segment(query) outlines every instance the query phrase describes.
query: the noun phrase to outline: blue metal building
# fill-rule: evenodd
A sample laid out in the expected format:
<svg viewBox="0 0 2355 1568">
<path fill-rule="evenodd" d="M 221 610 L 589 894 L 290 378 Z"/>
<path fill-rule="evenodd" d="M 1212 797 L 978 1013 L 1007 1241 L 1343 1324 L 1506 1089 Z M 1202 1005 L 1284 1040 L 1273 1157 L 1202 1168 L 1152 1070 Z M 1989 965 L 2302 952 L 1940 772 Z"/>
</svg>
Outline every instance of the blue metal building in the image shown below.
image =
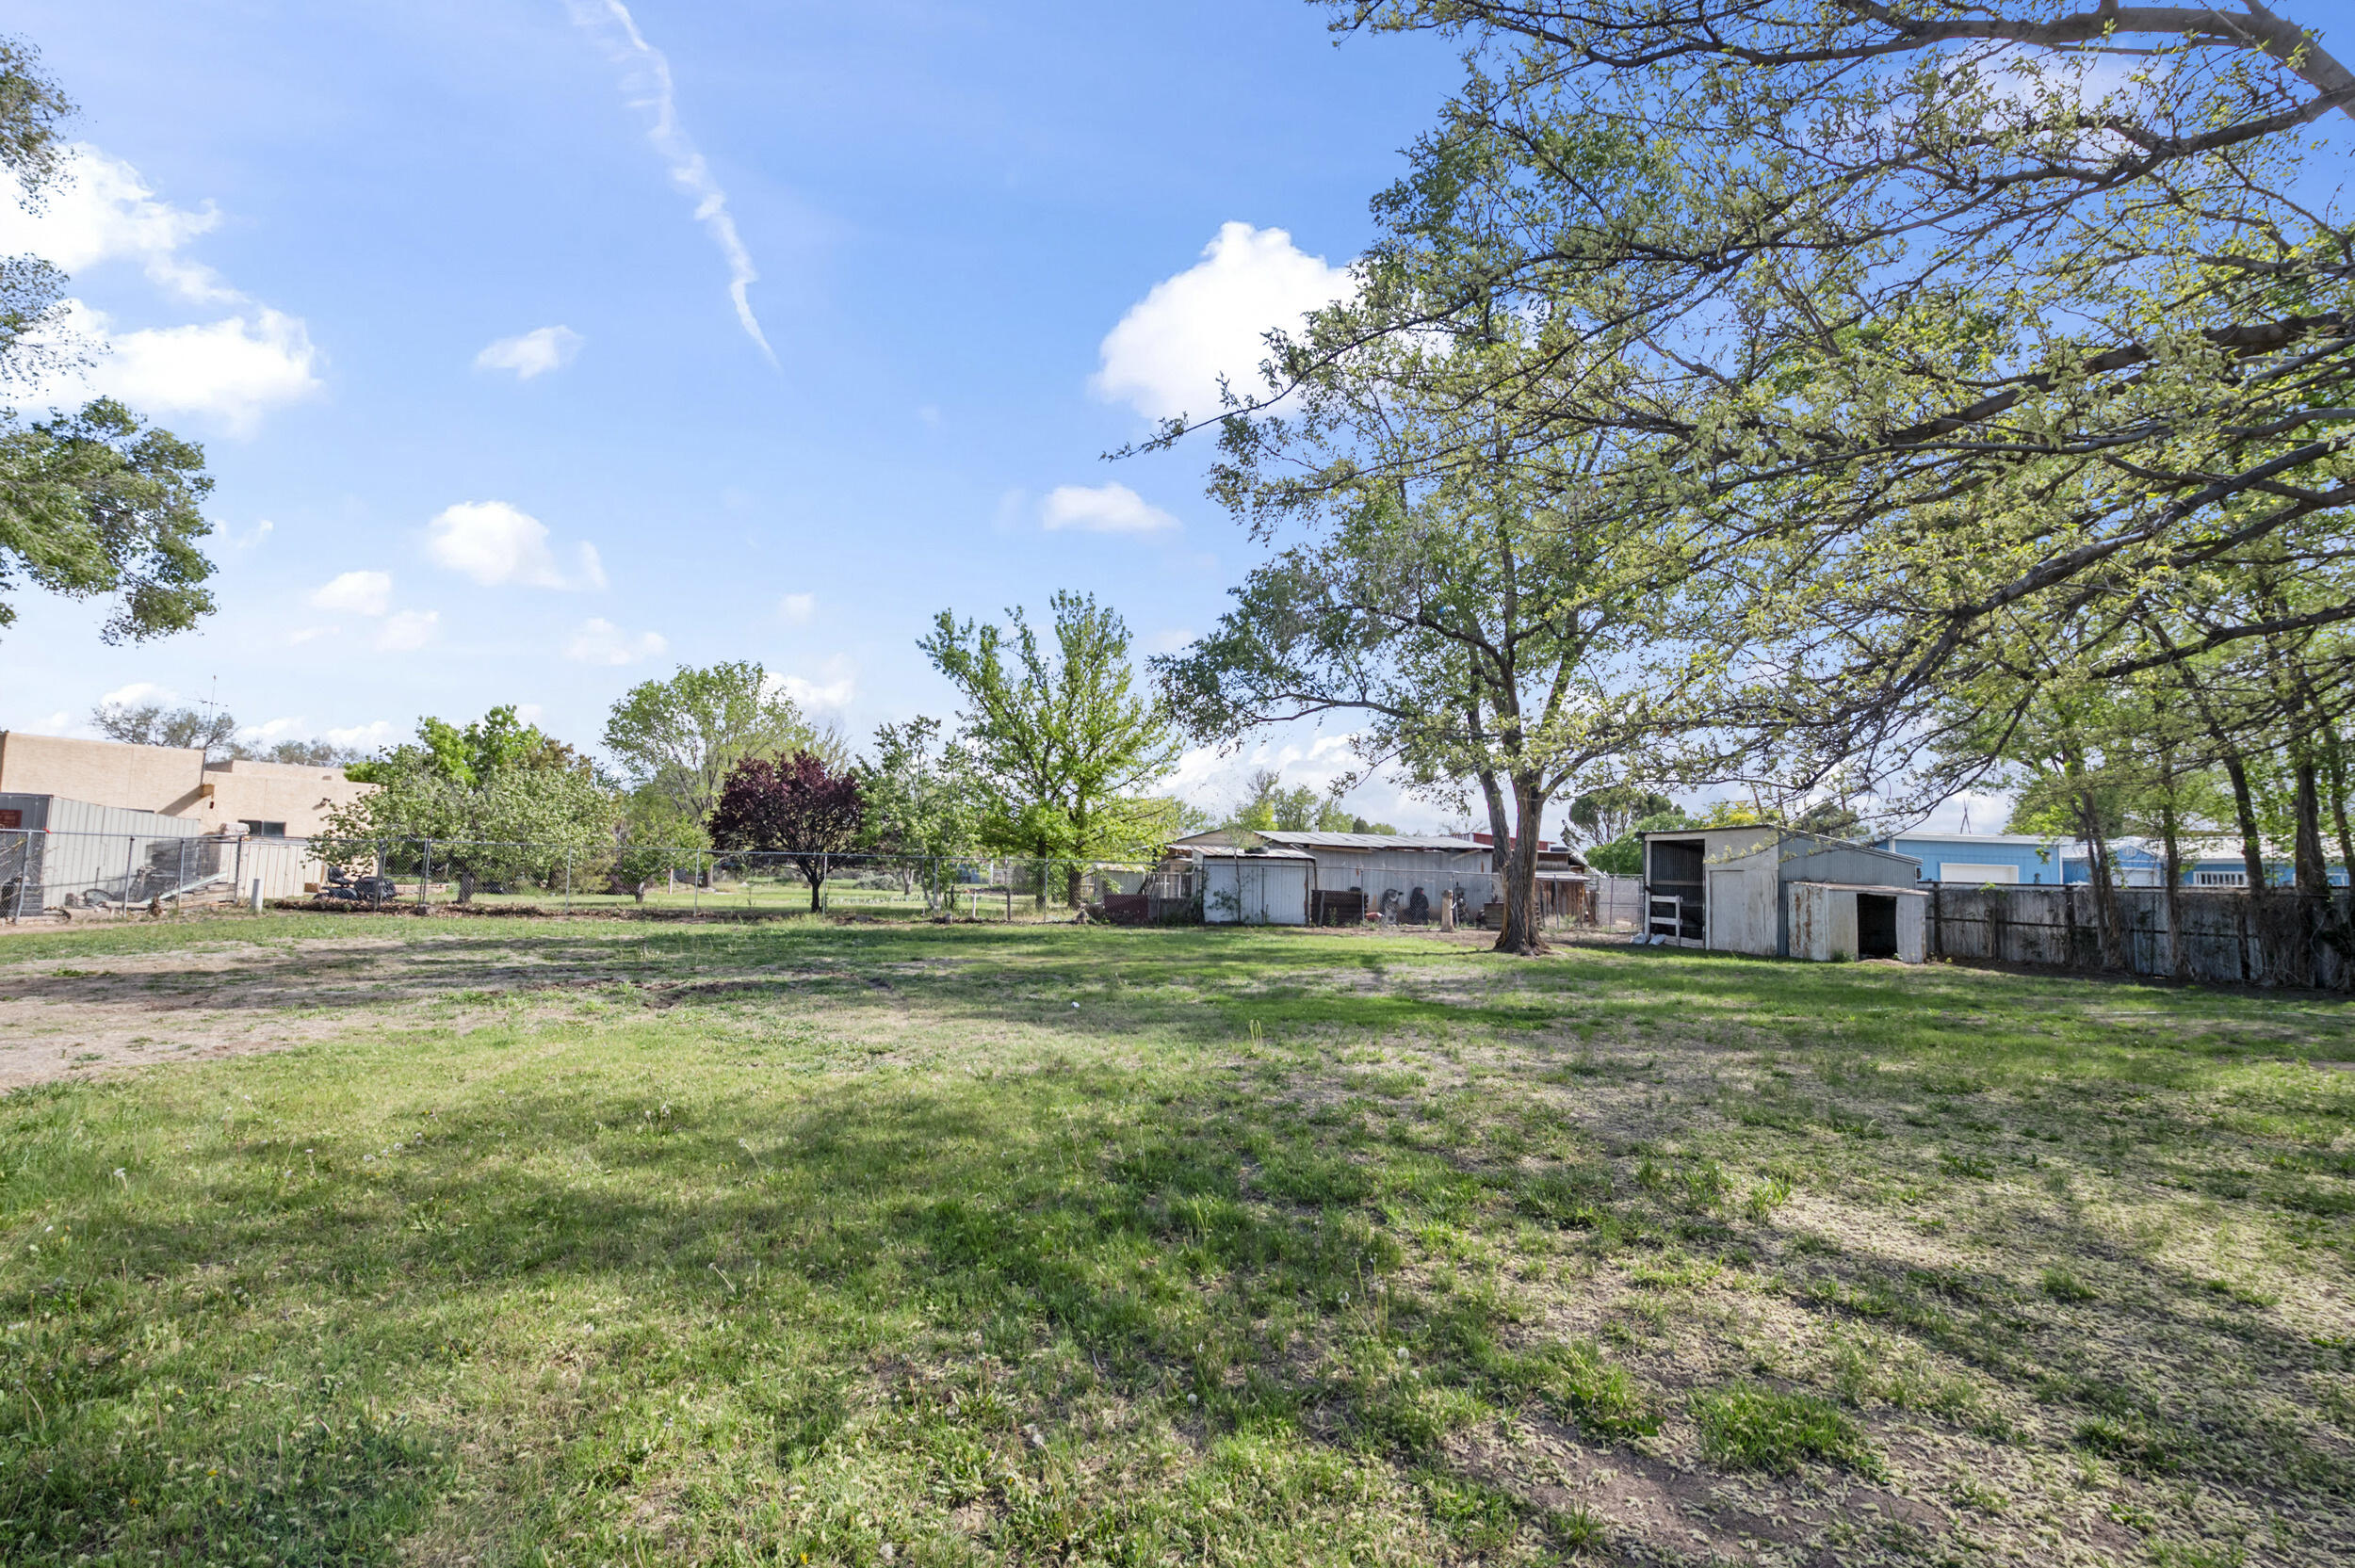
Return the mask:
<svg viewBox="0 0 2355 1568">
<path fill-rule="evenodd" d="M 1981 885 L 1989 883 L 2059 884 L 2064 879 L 2067 853 L 2076 850 L 2072 842 L 2040 835 L 1943 832 L 1915 831 L 1876 839 L 1872 847 L 1918 858 L 1923 881 Z"/>
</svg>

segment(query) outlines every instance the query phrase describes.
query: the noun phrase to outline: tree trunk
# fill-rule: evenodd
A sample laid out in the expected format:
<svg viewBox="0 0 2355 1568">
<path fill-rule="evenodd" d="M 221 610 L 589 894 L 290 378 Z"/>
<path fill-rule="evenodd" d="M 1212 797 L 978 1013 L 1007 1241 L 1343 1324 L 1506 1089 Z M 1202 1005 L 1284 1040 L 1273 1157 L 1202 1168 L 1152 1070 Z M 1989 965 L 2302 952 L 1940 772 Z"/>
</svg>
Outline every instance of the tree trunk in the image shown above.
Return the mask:
<svg viewBox="0 0 2355 1568">
<path fill-rule="evenodd" d="M 1537 916 L 1535 884 L 1535 865 L 1541 835 L 1541 818 L 1548 800 L 1536 781 L 1523 777 L 1512 781 L 1517 826 L 1504 863 L 1502 896 L 1505 916 L 1494 951 L 1533 957 L 1549 951 Z"/>
<path fill-rule="evenodd" d="M 2182 867 L 2179 820 L 2176 806 L 2176 773 L 2171 748 L 2162 752 L 2161 771 L 2160 826 L 2163 849 L 2162 879 L 2169 936 L 2169 970 L 2179 982 L 2190 979 L 2190 972 L 2183 940 Z"/>
<path fill-rule="evenodd" d="M 825 873 L 804 866 L 804 875 L 810 888 L 810 913 L 822 913 L 821 893 Z"/>
<path fill-rule="evenodd" d="M 457 903 L 462 906 L 471 904 L 476 886 L 476 876 L 470 871 L 462 871 L 458 877 L 458 891 Z"/>
<path fill-rule="evenodd" d="M 2103 967 L 2116 968 L 2124 964 L 2112 859 L 2101 818 L 2101 804 L 2093 782 L 2087 776 L 2081 756 L 2072 749 L 2064 749 L 2063 761 L 2072 781 L 2082 838 L 2087 842 L 2100 961 Z"/>
<path fill-rule="evenodd" d="M 2342 870 L 2355 881 L 2355 834 L 2350 834 L 2347 804 L 2348 780 L 2344 750 L 2334 723 L 2325 729 L 2324 747 L 2330 788 L 2330 801 L 2342 859 Z"/>
<path fill-rule="evenodd" d="M 2307 743 L 2299 743 L 2294 763 L 2294 795 L 2295 810 L 2294 877 L 2298 894 L 2318 897 L 2327 897 L 2330 887 L 2320 829 L 2320 794 L 2316 763 Z"/>
<path fill-rule="evenodd" d="M 2261 895 L 2267 885 L 2260 832 L 2244 760 L 2236 750 L 2227 751 L 2222 759 L 2232 788 L 2249 892 L 2252 897 Z"/>
</svg>

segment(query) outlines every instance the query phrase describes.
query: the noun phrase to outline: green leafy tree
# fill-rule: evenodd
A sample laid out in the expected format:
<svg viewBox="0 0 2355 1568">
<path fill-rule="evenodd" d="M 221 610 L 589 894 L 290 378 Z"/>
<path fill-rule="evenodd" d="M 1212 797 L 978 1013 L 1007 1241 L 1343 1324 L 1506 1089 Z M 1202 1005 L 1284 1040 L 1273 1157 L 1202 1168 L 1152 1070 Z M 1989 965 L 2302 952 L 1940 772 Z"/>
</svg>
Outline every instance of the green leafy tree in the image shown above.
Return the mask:
<svg viewBox="0 0 2355 1568">
<path fill-rule="evenodd" d="M 983 834 L 997 847 L 1040 858 L 1127 858 L 1152 852 L 1167 838 L 1172 814 L 1138 793 L 1175 765 L 1180 747 L 1168 713 L 1154 696 L 1133 690 L 1129 630 L 1117 612 L 1082 594 L 1061 590 L 1053 596 L 1051 645 L 1017 608 L 1010 611 L 1011 629 L 959 622 L 945 609 L 920 648 L 958 689 L 966 704 L 962 736 L 992 798 Z M 1080 871 L 1075 863 L 1066 872 L 1066 899 L 1079 902 Z"/>
<path fill-rule="evenodd" d="M 1608 843 L 1595 848 L 1584 856 L 1592 869 L 1620 877 L 1640 877 L 1644 873 L 1642 842 L 1638 834 L 1648 832 L 1668 832 L 1706 825 L 1679 808 L 1672 807 L 1634 821 L 1618 836 Z"/>
<path fill-rule="evenodd" d="M 835 768 L 847 762 L 838 740 L 815 729 L 761 663 L 737 660 L 702 668 L 681 667 L 669 677 L 644 682 L 625 693 L 611 708 L 603 736 L 606 752 L 634 789 L 654 791 L 671 803 L 677 825 L 693 824 L 690 846 L 706 843 L 702 826 L 716 806 L 725 780 L 737 763 L 752 756 L 776 756 L 808 749 Z"/>
<path fill-rule="evenodd" d="M 323 836 L 327 859 L 348 861 L 381 851 L 394 866 L 438 870 L 457 880 L 459 903 L 470 903 L 479 881 L 551 881 L 570 860 L 576 873 L 611 852 L 619 810 L 612 789 L 580 753 L 520 720 L 510 704 L 461 728 L 430 716 L 418 724 L 417 738 L 348 769 L 348 775 L 378 787 L 330 815 Z"/>
<path fill-rule="evenodd" d="M 201 509 L 211 486 L 200 447 L 144 423 L 118 401 L 101 398 L 74 411 L 27 422 L 0 412 L 0 595 L 24 584 L 74 600 L 112 599 L 115 606 L 101 633 L 106 641 L 139 640 L 188 629 L 215 606 L 205 584 L 213 570 L 197 544 L 211 529 Z M 19 202 L 36 209 L 64 166 L 58 126 L 73 109 L 57 85 L 41 72 L 36 52 L 22 40 L 0 39 L 0 166 L 16 183 Z M 41 257 L 0 258 L 0 388 L 31 385 L 87 362 L 87 354 L 63 331 L 65 275 Z M 14 606 L 0 597 L 0 627 L 14 622 Z"/>
<path fill-rule="evenodd" d="M 1379 199 L 1374 268 L 1451 226 L 1469 203 L 1497 216 L 1457 279 L 1456 296 L 1535 324 L 1594 313 L 1641 329 L 1617 344 L 1622 388 L 1597 400 L 1587 363 L 1573 356 L 1496 383 L 1495 418 L 1512 440 L 1574 423 L 1656 454 L 1644 497 L 1729 556 L 1730 629 L 1760 646 L 1723 719 L 1750 748 L 1746 768 L 1796 794 L 1846 770 L 1890 800 L 1941 726 L 1998 741 L 2039 668 L 2102 684 L 2355 617 L 2345 523 L 2355 470 L 2343 422 L 2355 395 L 2355 229 L 2343 193 L 2312 175 L 2346 148 L 2355 75 L 2303 19 L 2254 3 L 2213 8 L 2022 0 L 1922 6 L 1749 0 L 1337 0 L 1342 29 L 1446 31 L 1465 41 L 1468 76 L 1398 185 Z M 1378 282 L 1273 352 L 1269 407 L 1383 335 L 1426 343 L 1439 309 L 1402 310 Z M 2281 743 L 2292 768 L 2302 881 L 2312 874 L 2332 694 L 2318 687 Z M 2218 702 L 2226 746 L 2255 752 Z"/>
<path fill-rule="evenodd" d="M 1547 316 L 1512 312 L 1495 299 L 1491 270 L 1500 215 L 1477 190 L 1482 170 L 1503 154 L 1476 141 L 1458 146 L 1414 198 L 1416 227 L 1393 231 L 1364 266 L 1359 302 L 1320 315 L 1305 346 L 1284 347 L 1269 373 L 1288 396 L 1283 412 L 1226 421 L 1212 490 L 1273 551 L 1233 593 L 1235 605 L 1207 638 L 1154 664 L 1172 705 L 1199 739 L 1227 741 L 1265 726 L 1347 713 L 1364 763 L 1394 768 L 1427 796 L 1454 805 L 1480 800 L 1503 855 L 1502 952 L 1544 951 L 1535 883 L 1543 816 L 1566 784 L 1607 758 L 1623 765 L 1697 724 L 1725 649 L 1726 623 L 1708 602 L 1716 587 L 1675 518 L 1643 503 L 1647 455 L 1616 435 L 1582 428 L 1582 412 L 1635 394 L 1621 370 L 1634 332 L 1607 297 L 1567 302 Z M 1508 409 L 1502 395 L 1538 376 L 1574 379 L 1579 385 L 1542 424 Z"/>
<path fill-rule="evenodd" d="M 226 709 L 208 710 L 193 706 L 168 709 L 160 703 L 151 703 L 102 704 L 91 709 L 90 723 L 107 739 L 125 744 L 203 750 L 211 754 L 231 750 L 237 722 Z"/>
<path fill-rule="evenodd" d="M 879 853 L 908 858 L 903 881 L 920 881 L 929 908 L 936 908 L 941 891 L 940 862 L 971 854 L 980 844 L 987 801 L 966 752 L 946 736 L 940 719 L 920 716 L 902 724 L 884 724 L 876 730 L 869 759 L 860 765 L 865 818 L 865 847 Z"/>
<path fill-rule="evenodd" d="M 1617 784 L 1584 792 L 1572 800 L 1567 810 L 1565 837 L 1574 842 L 1600 845 L 1616 841 L 1632 830 L 1637 820 L 1673 811 L 1674 803 L 1667 796 L 1647 786 L 1631 784 Z"/>
</svg>

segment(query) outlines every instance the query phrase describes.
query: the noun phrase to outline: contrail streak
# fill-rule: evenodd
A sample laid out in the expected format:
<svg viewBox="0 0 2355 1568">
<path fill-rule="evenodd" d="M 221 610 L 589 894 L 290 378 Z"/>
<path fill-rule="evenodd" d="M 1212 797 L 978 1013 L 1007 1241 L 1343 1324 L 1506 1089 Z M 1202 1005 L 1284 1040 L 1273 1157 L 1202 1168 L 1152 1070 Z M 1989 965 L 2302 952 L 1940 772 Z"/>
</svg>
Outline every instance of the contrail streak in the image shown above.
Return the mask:
<svg viewBox="0 0 2355 1568">
<path fill-rule="evenodd" d="M 567 0 L 573 22 L 607 40 L 610 56 L 629 69 L 625 85 L 634 94 L 630 106 L 650 112 L 649 139 L 665 162 L 673 184 L 694 202 L 694 216 L 711 236 L 730 267 L 729 294 L 741 327 L 772 365 L 778 363 L 749 301 L 748 289 L 759 275 L 726 207 L 727 198 L 694 142 L 678 121 L 672 74 L 665 56 L 647 42 L 622 0 Z"/>
</svg>

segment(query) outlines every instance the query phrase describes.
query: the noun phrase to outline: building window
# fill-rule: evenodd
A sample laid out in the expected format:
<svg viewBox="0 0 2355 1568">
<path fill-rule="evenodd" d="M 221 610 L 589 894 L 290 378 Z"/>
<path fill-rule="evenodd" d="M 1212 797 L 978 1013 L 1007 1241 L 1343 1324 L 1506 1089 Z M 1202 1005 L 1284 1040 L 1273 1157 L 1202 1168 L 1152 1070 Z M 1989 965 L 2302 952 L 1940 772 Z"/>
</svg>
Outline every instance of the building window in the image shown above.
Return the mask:
<svg viewBox="0 0 2355 1568">
<path fill-rule="evenodd" d="M 283 838 L 286 836 L 286 823 L 283 821 L 272 821 L 251 819 L 241 819 L 241 824 L 252 837 Z"/>
<path fill-rule="evenodd" d="M 2247 881 L 2245 870 L 2209 870 L 2201 869 L 2194 872 L 2194 885 L 2207 887 L 2246 887 Z"/>
</svg>

